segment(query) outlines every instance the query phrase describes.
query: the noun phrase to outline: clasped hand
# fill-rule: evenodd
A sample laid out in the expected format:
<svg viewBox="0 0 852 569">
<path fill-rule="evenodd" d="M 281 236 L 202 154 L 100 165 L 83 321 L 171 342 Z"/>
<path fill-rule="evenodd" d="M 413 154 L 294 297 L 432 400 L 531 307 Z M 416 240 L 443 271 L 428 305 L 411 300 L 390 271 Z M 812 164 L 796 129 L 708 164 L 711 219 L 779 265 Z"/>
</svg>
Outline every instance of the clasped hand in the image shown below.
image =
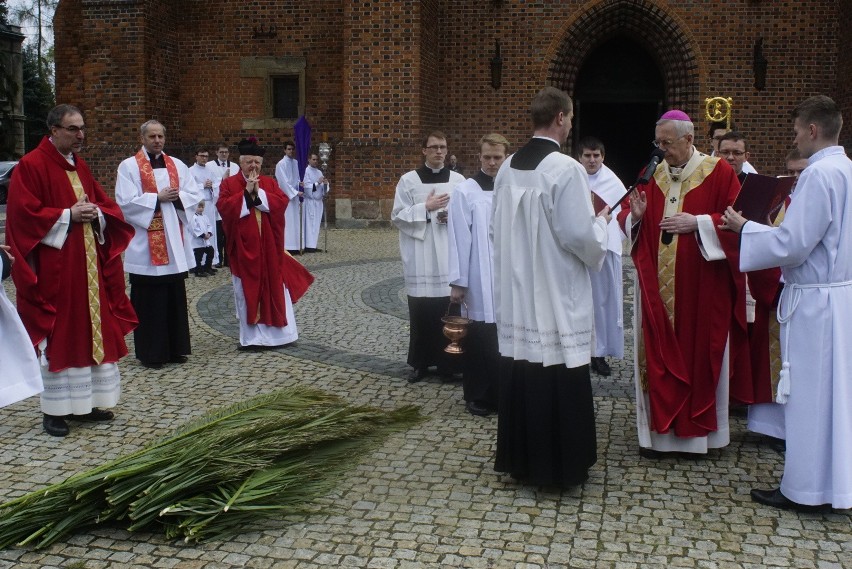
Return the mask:
<svg viewBox="0 0 852 569">
<path fill-rule="evenodd" d="M 162 202 L 173 202 L 179 200 L 179 188 L 170 188 L 165 188 L 158 193 L 158 200 Z"/>
<path fill-rule="evenodd" d="M 257 194 L 259 186 L 259 172 L 251 171 L 246 179 L 247 181 L 246 190 L 253 194 Z"/>
<path fill-rule="evenodd" d="M 97 206 L 89 202 L 87 196 L 83 195 L 78 200 L 78 201 L 70 207 L 72 222 L 81 223 L 89 223 L 98 218 L 98 210 Z"/>
</svg>

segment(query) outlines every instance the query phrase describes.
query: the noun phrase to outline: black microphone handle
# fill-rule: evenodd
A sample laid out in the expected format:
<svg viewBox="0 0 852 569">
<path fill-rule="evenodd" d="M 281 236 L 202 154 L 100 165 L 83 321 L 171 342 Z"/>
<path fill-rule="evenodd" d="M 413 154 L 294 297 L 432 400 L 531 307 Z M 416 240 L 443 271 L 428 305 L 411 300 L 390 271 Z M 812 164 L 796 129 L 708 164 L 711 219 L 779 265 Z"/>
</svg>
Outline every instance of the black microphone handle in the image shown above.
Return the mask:
<svg viewBox="0 0 852 569">
<path fill-rule="evenodd" d="M 665 231 L 662 231 L 662 233 L 661 242 L 665 245 L 670 245 L 673 239 L 673 234 L 669 232 Z"/>
</svg>

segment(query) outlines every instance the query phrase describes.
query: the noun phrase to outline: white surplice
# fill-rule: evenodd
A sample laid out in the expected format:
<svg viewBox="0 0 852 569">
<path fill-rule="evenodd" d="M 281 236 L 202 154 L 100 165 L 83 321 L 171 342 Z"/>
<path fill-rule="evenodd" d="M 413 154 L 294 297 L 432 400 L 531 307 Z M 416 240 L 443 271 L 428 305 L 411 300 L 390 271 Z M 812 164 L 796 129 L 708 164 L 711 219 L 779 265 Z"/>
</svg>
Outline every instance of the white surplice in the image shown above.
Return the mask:
<svg viewBox="0 0 852 569">
<path fill-rule="evenodd" d="M 500 354 L 506 357 L 550 366 L 560 364 L 573 368 L 589 364 L 591 356 L 594 314 L 589 270 L 599 270 L 607 250 L 607 226 L 604 218 L 596 216 L 591 204 L 587 173 L 577 161 L 559 152 L 551 152 L 532 171 L 511 168 L 512 155 L 506 159 L 496 177 L 493 201 L 492 237 L 494 250 L 495 302 Z"/>
<path fill-rule="evenodd" d="M 610 206 L 612 218 L 607 228 L 608 233 L 607 252 L 601 271 L 590 271 L 595 315 L 595 343 L 592 355 L 596 357 L 612 356 L 618 358 L 624 357 L 623 290 L 622 263 L 622 244 L 626 237 L 619 227 L 616 217 L 621 208 L 618 202 L 623 198 L 626 190 L 620 179 L 605 164 L 597 172 L 588 176 L 590 190 L 596 194 Z"/>
<path fill-rule="evenodd" d="M 157 194 L 143 192 L 139 168 L 134 155 L 121 163 L 118 169 L 115 198 L 122 211 L 126 221 L 134 227 L 135 234 L 125 253 L 125 272 L 149 276 L 161 276 L 186 272 L 195 266 L 193 250 L 184 244 L 190 242 L 190 221 L 197 204 L 204 198 L 189 170 L 181 160 L 172 157 L 179 177 L 179 194 L 184 210 L 180 210 L 171 202 L 160 202 L 169 259 L 169 264 L 156 266 L 151 264 L 147 230 L 154 215 L 158 199 Z M 160 190 L 169 187 L 169 176 L 166 168 L 153 169 L 157 186 Z"/>
<path fill-rule="evenodd" d="M 191 166 L 189 170 L 204 198 L 205 207 L 204 210 L 204 216 L 208 219 L 213 230 L 208 244 L 214 248 L 213 263 L 218 265 L 219 261 L 217 235 L 215 230 L 217 215 L 216 203 L 218 199 L 219 186 L 221 178 L 217 179 L 215 170 L 209 167 L 209 161 L 205 166 L 201 166 L 196 163 Z M 205 188 L 205 183 L 208 178 L 212 184 L 211 188 Z"/>
<path fill-rule="evenodd" d="M 303 189 L 305 199 L 303 203 L 305 215 L 304 247 L 313 249 L 317 247 L 323 214 L 324 204 L 323 198 L 330 192 L 329 182 L 319 183 L 320 179 L 324 177 L 323 172 L 315 167 L 308 165 L 303 178 Z"/>
<path fill-rule="evenodd" d="M 0 371 L 0 408 L 7 406 L 37 394 L 43 391 L 42 377 L 36 354 L 27 332 L 22 323 L 16 309 L 7 297 L 4 288 L 0 284 Z"/>
<path fill-rule="evenodd" d="M 284 243 L 286 250 L 293 251 L 300 249 L 300 204 L 297 193 L 302 190 L 299 179 L 298 160 L 285 156 L 276 164 L 275 177 L 281 190 L 288 196 L 289 202 L 285 212 L 285 220 Z M 303 224 L 305 217 L 305 209 L 303 203 L 301 208 Z"/>
<path fill-rule="evenodd" d="M 474 320 L 489 323 L 495 323 L 495 316 L 493 292 L 493 247 L 488 235 L 491 223 L 493 191 L 485 191 L 473 177 L 456 186 L 448 206 L 448 260 L 449 284 L 466 288 L 465 299 L 468 317 Z"/>
<path fill-rule="evenodd" d="M 791 501 L 808 505 L 830 504 L 836 508 L 852 508 L 852 327 L 852 230 L 852 164 L 841 146 L 832 146 L 815 153 L 800 176 L 793 199 L 780 226 L 775 228 L 755 223 L 746 223 L 741 234 L 740 269 L 748 271 L 780 266 L 785 282 L 778 309 L 781 332 L 782 356 L 789 373 L 789 395 L 785 411 L 787 449 L 780 492 Z"/>
<path fill-rule="evenodd" d="M 391 220 L 399 230 L 399 242 L 407 294 L 412 297 L 448 297 L 449 293 L 447 224 L 438 222 L 436 212 L 426 212 L 425 201 L 432 190 L 437 194 L 447 193 L 451 195 L 455 186 L 464 181 L 464 176 L 449 170 L 449 180 L 444 183 L 423 183 L 417 171 L 413 170 L 403 175 L 397 184 Z"/>
</svg>

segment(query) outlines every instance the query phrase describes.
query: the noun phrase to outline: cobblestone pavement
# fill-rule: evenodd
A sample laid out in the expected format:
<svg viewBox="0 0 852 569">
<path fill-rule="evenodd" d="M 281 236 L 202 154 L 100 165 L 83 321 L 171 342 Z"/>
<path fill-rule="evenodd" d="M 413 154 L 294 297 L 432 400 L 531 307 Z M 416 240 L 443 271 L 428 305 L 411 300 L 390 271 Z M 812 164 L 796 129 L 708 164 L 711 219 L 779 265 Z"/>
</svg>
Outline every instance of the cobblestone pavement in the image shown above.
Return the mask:
<svg viewBox="0 0 852 569">
<path fill-rule="evenodd" d="M 42 433 L 37 397 L 0 411 L 0 500 L 10 499 L 137 448 L 210 408 L 298 382 L 340 393 L 353 402 L 389 408 L 406 403 L 420 404 L 430 420 L 391 438 L 321 502 L 315 513 L 274 522 L 229 541 L 190 547 L 158 536 L 100 527 L 39 552 L 19 549 L 0 551 L 0 567 L 150 567 L 204 569 L 235 567 L 503 568 L 642 567 L 755 568 L 759 567 L 852 568 L 852 517 L 850 513 L 800 514 L 759 507 L 748 498 L 750 488 L 774 485 L 781 474 L 782 458 L 744 428 L 743 417 L 732 418 L 732 445 L 697 462 L 680 459 L 653 461 L 638 458 L 632 392 L 627 361 L 614 362 L 612 378 L 594 377 L 599 459 L 584 487 L 565 492 L 521 486 L 492 470 L 497 418 L 474 418 L 464 411 L 460 385 L 428 381 L 410 386 L 404 379 L 408 324 L 395 231 L 335 230 L 330 233 L 330 253 L 313 253 L 302 258 L 316 276 L 316 283 L 295 309 L 301 337 L 295 346 L 262 353 L 239 352 L 229 273 L 188 281 L 194 353 L 187 364 L 154 371 L 140 367 L 132 355 L 122 362 L 124 394 L 111 425 L 74 425 L 68 438 L 56 439 Z M 632 311 L 632 286 L 626 286 L 626 309 Z"/>
</svg>

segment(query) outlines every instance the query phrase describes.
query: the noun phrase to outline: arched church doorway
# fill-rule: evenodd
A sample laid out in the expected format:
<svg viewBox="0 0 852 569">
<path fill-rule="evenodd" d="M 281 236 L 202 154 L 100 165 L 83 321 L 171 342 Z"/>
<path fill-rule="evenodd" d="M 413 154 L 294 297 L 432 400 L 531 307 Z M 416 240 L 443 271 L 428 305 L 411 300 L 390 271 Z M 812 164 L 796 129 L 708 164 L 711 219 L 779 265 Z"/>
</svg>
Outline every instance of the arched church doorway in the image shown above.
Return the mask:
<svg viewBox="0 0 852 569">
<path fill-rule="evenodd" d="M 589 3 L 587 10 L 572 14 L 552 53 L 546 82 L 571 94 L 576 106 L 571 148 L 575 148 L 580 136 L 587 134 L 601 137 L 607 149 L 606 163 L 628 184 L 632 183 L 638 170 L 646 163 L 652 149 L 650 142 L 654 136 L 654 123 L 666 108 L 680 108 L 695 119 L 699 113 L 702 70 L 701 57 L 682 19 L 655 0 L 602 0 Z"/>
<path fill-rule="evenodd" d="M 574 91 L 575 117 L 572 138 L 572 148 L 579 153 L 578 141 L 586 136 L 594 136 L 604 143 L 606 150 L 605 162 L 627 186 L 634 182 L 638 171 L 647 163 L 652 147 L 650 143 L 654 137 L 654 124 L 663 111 L 665 100 L 665 85 L 661 71 L 651 54 L 639 43 L 626 36 L 617 36 L 607 41 L 592 51 L 580 67 Z"/>
</svg>

